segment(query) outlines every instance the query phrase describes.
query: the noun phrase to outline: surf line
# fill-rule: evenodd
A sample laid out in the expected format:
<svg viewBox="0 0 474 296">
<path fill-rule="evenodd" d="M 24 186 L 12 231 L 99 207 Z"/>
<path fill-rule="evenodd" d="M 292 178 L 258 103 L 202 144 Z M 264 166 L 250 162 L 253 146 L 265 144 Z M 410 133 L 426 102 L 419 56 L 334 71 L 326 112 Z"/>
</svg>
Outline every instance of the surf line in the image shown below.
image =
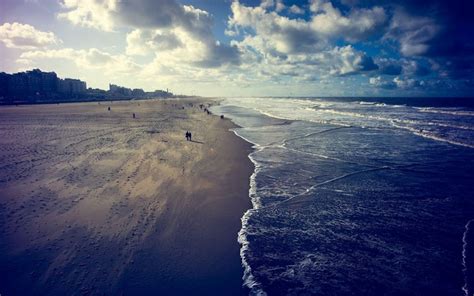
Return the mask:
<svg viewBox="0 0 474 296">
<path fill-rule="evenodd" d="M 470 231 L 470 225 L 474 220 L 473 218 L 466 223 L 465 228 L 462 239 L 463 246 L 462 251 L 462 262 L 463 270 L 462 270 L 464 277 L 464 285 L 462 288 L 463 291 L 466 296 L 469 296 L 468 278 L 467 269 L 468 271 L 466 259 L 467 255 L 467 248 L 468 244 L 467 239 L 468 232 Z"/>
<path fill-rule="evenodd" d="M 351 128 L 353 126 L 347 125 L 349 126 L 340 126 L 324 130 L 310 133 L 308 133 L 304 135 L 296 137 L 286 139 L 281 142 L 281 145 L 286 145 L 288 142 L 299 139 L 310 137 L 314 135 L 323 134 L 328 132 L 335 131 L 341 129 L 347 128 Z"/>
<path fill-rule="evenodd" d="M 291 201 L 295 199 L 300 197 L 304 197 L 304 195 L 310 192 L 323 185 L 337 181 L 351 176 L 363 173 L 377 171 L 382 170 L 395 169 L 389 166 L 382 166 L 384 167 L 380 167 L 363 170 L 350 173 L 342 175 L 343 176 L 336 177 L 332 179 L 316 184 L 305 190 L 305 192 L 299 194 L 277 203 L 267 206 L 268 207 L 274 207 Z"/>
</svg>

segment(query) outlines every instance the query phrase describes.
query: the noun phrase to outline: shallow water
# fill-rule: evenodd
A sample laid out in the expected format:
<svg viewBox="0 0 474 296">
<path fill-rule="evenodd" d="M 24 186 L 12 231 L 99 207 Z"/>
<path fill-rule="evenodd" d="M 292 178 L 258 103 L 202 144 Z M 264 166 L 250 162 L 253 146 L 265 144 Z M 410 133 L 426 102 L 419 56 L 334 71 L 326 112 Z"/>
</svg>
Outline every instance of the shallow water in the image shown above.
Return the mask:
<svg viewBox="0 0 474 296">
<path fill-rule="evenodd" d="M 255 145 L 255 150 L 250 156 L 256 167 L 250 192 L 254 207 L 243 218 L 243 227 L 239 235 L 242 260 L 246 269 L 244 279 L 252 294 L 267 293 L 271 295 L 306 294 L 331 295 L 471 295 L 474 291 L 474 234 L 471 221 L 474 217 L 474 203 L 472 199 L 474 164 L 474 110 L 469 100 L 466 104 L 451 101 L 408 99 L 387 100 L 327 99 L 240 98 L 227 100 L 212 109 L 214 113 L 226 115 L 243 128 L 234 130 L 237 134 Z"/>
</svg>

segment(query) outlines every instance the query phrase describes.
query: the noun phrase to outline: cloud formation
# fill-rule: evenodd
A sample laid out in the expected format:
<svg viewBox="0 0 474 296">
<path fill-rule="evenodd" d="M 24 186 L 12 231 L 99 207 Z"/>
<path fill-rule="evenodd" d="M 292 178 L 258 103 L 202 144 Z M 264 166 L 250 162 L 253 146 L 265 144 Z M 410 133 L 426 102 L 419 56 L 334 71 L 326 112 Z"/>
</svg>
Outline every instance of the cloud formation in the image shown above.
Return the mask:
<svg viewBox="0 0 474 296">
<path fill-rule="evenodd" d="M 470 2 L 459 0 L 446 1 L 434 0 L 430 2 L 403 0 L 398 1 L 348 0 L 307 0 L 300 2 L 281 0 L 206 2 L 179 0 L 61 0 L 59 10 L 54 12 L 56 22 L 66 22 L 85 28 L 74 32 L 81 41 L 80 49 L 67 35 L 72 26 L 64 26 L 55 33 L 39 31 L 40 23 L 22 24 L 24 20 L 18 19 L 18 23 L 0 25 L 1 48 L 7 56 L 0 68 L 14 69 L 14 65 L 31 66 L 54 65 L 59 68 L 75 67 L 76 71 L 87 69 L 116 77 L 127 72 L 137 78 L 137 83 L 187 83 L 191 89 L 196 84 L 224 85 L 221 92 L 234 87 L 236 91 L 253 89 L 256 95 L 279 89 L 284 92 L 292 87 L 309 95 L 327 91 L 326 95 L 354 94 L 353 89 L 362 89 L 365 82 L 364 95 L 377 94 L 420 94 L 426 90 L 438 95 L 437 89 L 461 90 L 465 94 L 474 92 L 474 41 L 471 37 L 474 26 Z M 27 2 L 31 5 L 40 5 L 35 2 Z M 64 47 L 59 37 L 65 40 Z"/>
<path fill-rule="evenodd" d="M 238 65 L 240 61 L 240 53 L 236 47 L 220 43 L 214 38 L 212 30 L 213 19 L 208 12 L 189 5 L 182 5 L 174 0 L 143 0 L 127 1 L 111 0 L 100 2 L 93 0 L 80 1 L 76 0 L 65 0 L 63 5 L 66 11 L 59 14 L 60 18 L 66 19 L 76 24 L 108 31 L 123 27 L 134 29 L 127 36 L 127 54 L 136 55 L 146 55 L 151 54 L 171 56 L 173 52 L 184 57 L 183 62 L 188 62 L 201 67 L 218 67 L 228 64 Z"/>
<path fill-rule="evenodd" d="M 373 86 L 378 87 L 376 88 L 390 89 L 394 89 L 398 86 L 393 81 L 389 80 L 385 80 L 380 76 L 376 76 L 378 77 L 372 77 L 369 79 L 369 83 Z"/>
<path fill-rule="evenodd" d="M 20 56 L 20 61 L 25 65 L 33 65 L 41 60 L 51 60 L 60 61 L 60 60 L 73 62 L 77 67 L 82 68 L 101 70 L 102 73 L 110 74 L 123 73 L 132 73 L 140 69 L 140 66 L 124 55 L 113 55 L 95 48 L 91 48 L 87 50 L 78 50 L 70 48 L 62 48 L 64 49 L 46 50 L 39 50 L 23 52 Z"/>
<path fill-rule="evenodd" d="M 411 16 L 401 9 L 398 9 L 392 18 L 388 32 L 386 33 L 385 37 L 395 40 L 399 43 L 401 53 L 405 56 L 419 56 L 428 53 L 432 45 L 432 43 L 439 32 L 440 28 L 433 19 L 427 17 Z"/>
<path fill-rule="evenodd" d="M 307 53 L 320 51 L 325 48 L 331 39 L 342 38 L 350 42 L 366 39 L 379 31 L 386 21 L 386 17 L 384 9 L 380 7 L 374 7 L 370 9 L 354 9 L 347 15 L 343 15 L 343 13 L 329 2 L 323 1 L 312 1 L 310 6 L 312 15 L 309 20 L 291 18 L 278 14 L 278 8 L 273 11 L 267 10 L 272 6 L 265 2 L 255 7 L 246 6 L 235 0 L 231 5 L 232 14 L 228 23 L 228 32 L 238 32 L 242 30 L 251 29 L 257 35 L 264 39 L 265 43 L 269 44 L 272 49 L 284 54 Z"/>
<path fill-rule="evenodd" d="M 52 45 L 60 44 L 61 40 L 57 38 L 55 34 L 51 32 L 44 32 L 36 29 L 31 25 L 14 22 L 15 23 L 5 23 L 0 26 L 0 41 L 4 43 L 6 47 L 11 48 L 16 48 L 25 50 L 29 50 L 39 48 L 43 48 Z"/>
<path fill-rule="evenodd" d="M 365 72 L 375 70 L 379 68 L 374 62 L 372 58 L 361 52 L 358 52 L 353 49 L 351 45 L 339 48 L 338 46 L 329 52 L 332 57 L 332 67 L 329 74 L 342 75 L 347 75 L 354 74 L 360 72 Z"/>
</svg>

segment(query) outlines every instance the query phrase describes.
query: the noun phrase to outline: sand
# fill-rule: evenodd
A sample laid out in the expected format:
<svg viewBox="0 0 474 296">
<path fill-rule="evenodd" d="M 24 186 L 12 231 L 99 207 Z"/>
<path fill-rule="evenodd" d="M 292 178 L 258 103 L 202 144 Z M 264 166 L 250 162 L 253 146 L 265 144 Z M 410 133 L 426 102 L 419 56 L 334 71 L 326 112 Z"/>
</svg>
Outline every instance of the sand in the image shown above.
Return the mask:
<svg viewBox="0 0 474 296">
<path fill-rule="evenodd" d="M 247 156 L 252 147 L 228 130 L 234 127 L 231 122 L 205 113 L 199 108 L 200 100 L 183 99 L 170 101 L 136 101 L 0 107 L 0 295 L 73 295 L 202 294 L 238 295 L 242 293 L 242 271 L 237 234 L 241 225 L 240 218 L 251 205 L 248 196 L 249 178 L 254 168 Z M 193 141 L 185 141 L 185 130 L 193 132 Z"/>
</svg>

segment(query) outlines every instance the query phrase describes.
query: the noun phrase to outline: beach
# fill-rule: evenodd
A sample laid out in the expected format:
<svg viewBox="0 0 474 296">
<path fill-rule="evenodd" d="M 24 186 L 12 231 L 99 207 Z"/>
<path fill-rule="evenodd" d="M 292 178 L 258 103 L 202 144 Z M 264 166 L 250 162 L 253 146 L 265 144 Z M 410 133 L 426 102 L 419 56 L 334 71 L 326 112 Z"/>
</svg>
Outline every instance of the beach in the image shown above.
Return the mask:
<svg viewBox="0 0 474 296">
<path fill-rule="evenodd" d="M 207 294 L 238 295 L 242 293 L 242 270 L 237 234 L 241 227 L 241 217 L 251 205 L 248 195 L 250 177 L 254 168 L 248 157 L 252 146 L 229 131 L 236 126 L 228 120 L 207 114 L 198 106 L 209 102 L 198 99 L 179 99 L 175 100 L 159 100 L 12 106 L 0 107 L 0 295 L 82 295 L 187 294 L 202 295 Z M 192 132 L 192 142 L 185 139 L 185 131 Z"/>
</svg>

